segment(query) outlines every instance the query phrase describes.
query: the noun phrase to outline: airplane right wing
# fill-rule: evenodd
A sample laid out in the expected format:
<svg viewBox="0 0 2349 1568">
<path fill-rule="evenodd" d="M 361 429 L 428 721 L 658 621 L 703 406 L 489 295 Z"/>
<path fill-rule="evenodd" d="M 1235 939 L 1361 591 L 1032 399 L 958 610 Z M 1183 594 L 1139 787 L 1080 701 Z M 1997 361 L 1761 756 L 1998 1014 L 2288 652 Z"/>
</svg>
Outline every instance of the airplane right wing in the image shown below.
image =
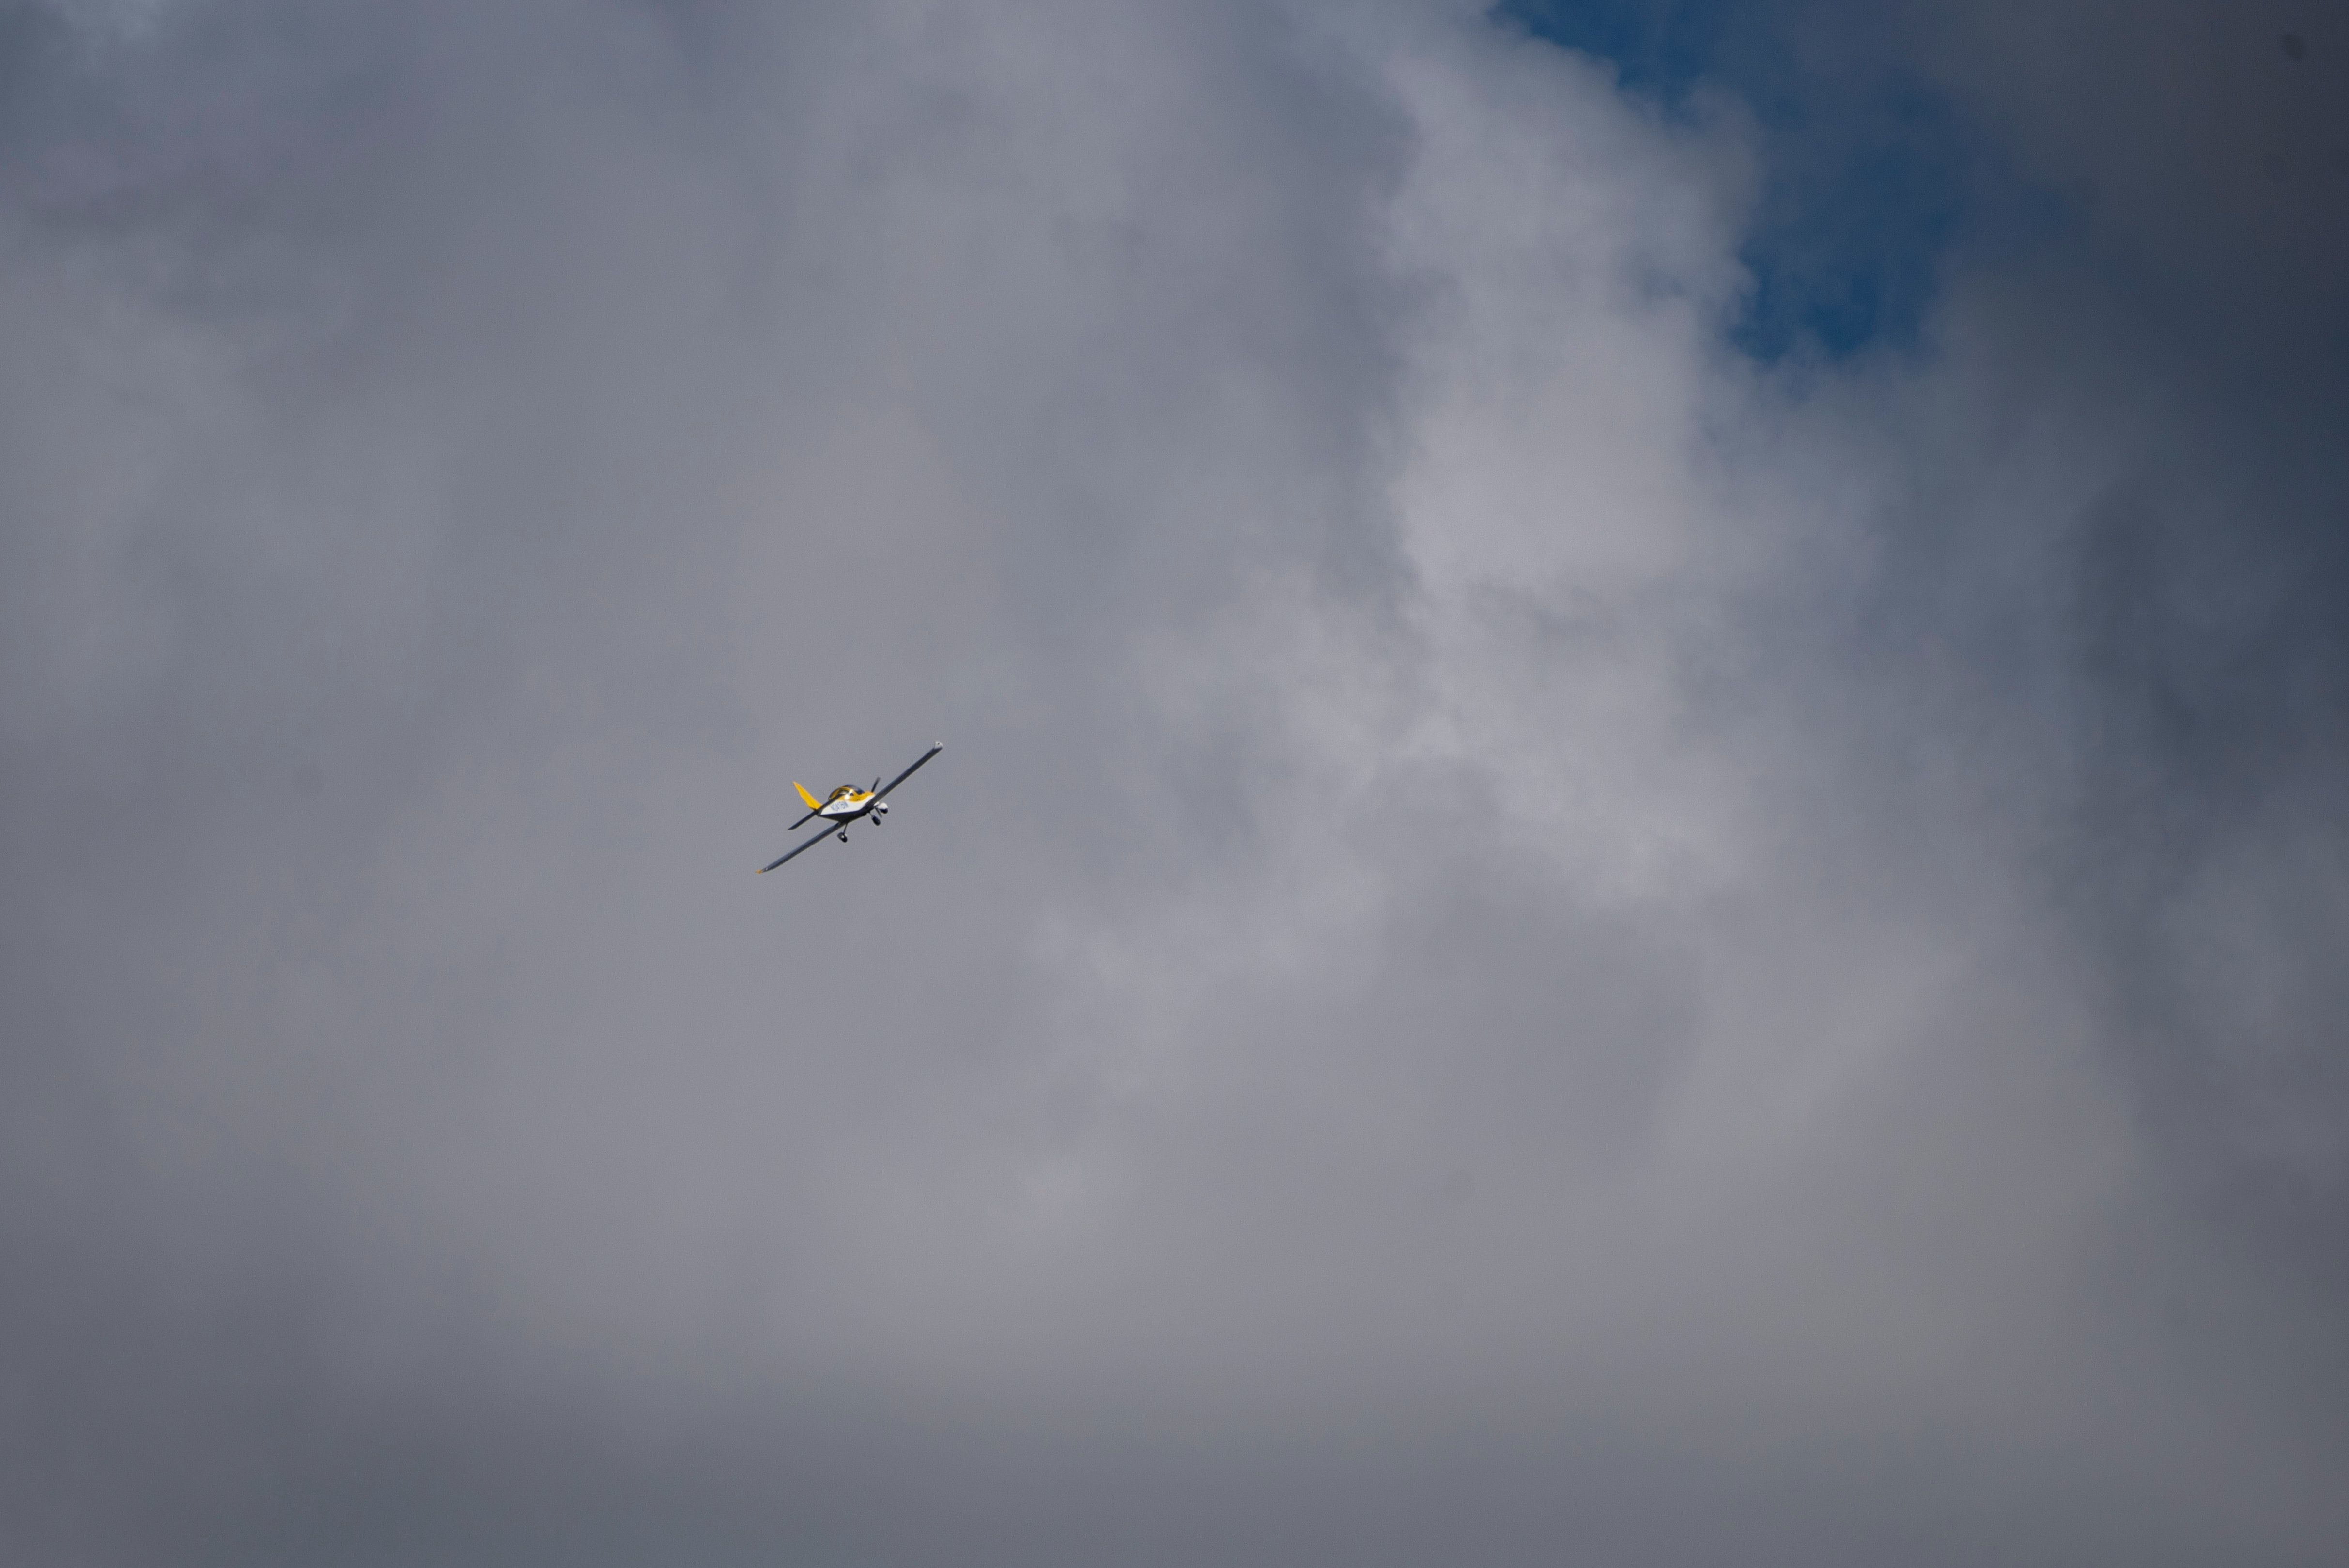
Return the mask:
<svg viewBox="0 0 2349 1568">
<path fill-rule="evenodd" d="M 885 799 L 888 794 L 901 784 L 916 771 L 942 750 L 942 745 L 934 745 L 928 751 L 895 779 L 886 786 L 876 790 L 872 798 L 875 803 Z"/>
</svg>

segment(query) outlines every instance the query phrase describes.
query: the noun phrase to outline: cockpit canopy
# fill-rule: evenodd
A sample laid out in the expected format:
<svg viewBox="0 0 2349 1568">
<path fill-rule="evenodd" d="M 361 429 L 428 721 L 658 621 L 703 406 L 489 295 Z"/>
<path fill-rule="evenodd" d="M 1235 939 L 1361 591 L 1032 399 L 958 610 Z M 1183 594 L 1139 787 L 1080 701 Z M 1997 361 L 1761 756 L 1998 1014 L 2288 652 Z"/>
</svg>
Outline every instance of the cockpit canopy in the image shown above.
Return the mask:
<svg viewBox="0 0 2349 1568">
<path fill-rule="evenodd" d="M 853 786 L 844 785 L 835 789 L 827 798 L 827 803 L 851 796 L 857 793 Z"/>
</svg>

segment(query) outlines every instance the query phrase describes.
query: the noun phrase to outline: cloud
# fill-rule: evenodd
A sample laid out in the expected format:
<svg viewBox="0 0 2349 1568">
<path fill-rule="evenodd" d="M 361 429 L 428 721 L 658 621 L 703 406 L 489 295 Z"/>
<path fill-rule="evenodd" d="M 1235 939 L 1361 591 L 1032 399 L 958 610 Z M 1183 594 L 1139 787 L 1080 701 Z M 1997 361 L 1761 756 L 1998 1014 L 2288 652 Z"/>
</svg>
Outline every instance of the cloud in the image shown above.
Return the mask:
<svg viewBox="0 0 2349 1568">
<path fill-rule="evenodd" d="M 2316 1257 L 2341 1214 L 2335 654 L 2337 455 L 2313 438 L 2333 384 L 2279 335 L 2289 390 L 2240 398 L 2267 339 L 2148 325 L 2154 304 L 2204 298 L 2156 173 L 2023 253 L 1953 245 L 1915 343 L 1761 366 L 1737 347 L 1774 142 L 1730 91 L 1659 108 L 1598 63 L 1454 6 L 1067 5 L 1000 7 L 162 7 L 129 31 L 41 7 L 9 13 L 16 112 L 0 146 L 0 581 L 9 1030 L 0 1223 L 25 1284 L 2 1307 L 7 1550 L 26 1561 L 1429 1560 L 2323 1561 L 2341 1538 L 2341 1278 Z M 1938 88 L 2056 188 L 2116 154 L 2038 99 L 2038 77 L 1952 48 Z M 890 770 L 944 740 L 890 820 L 764 878 L 789 791 Z M 2144 293 L 2104 286 L 2112 253 L 2143 257 Z"/>
</svg>

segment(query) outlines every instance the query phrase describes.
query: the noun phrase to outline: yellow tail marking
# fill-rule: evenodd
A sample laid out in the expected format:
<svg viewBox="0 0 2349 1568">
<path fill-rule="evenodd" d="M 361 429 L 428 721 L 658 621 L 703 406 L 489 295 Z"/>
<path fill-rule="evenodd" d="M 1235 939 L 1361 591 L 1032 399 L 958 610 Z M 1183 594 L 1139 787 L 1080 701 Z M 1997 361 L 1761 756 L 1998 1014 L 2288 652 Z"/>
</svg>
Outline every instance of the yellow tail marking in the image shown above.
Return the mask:
<svg viewBox="0 0 2349 1568">
<path fill-rule="evenodd" d="M 795 781 L 792 785 L 811 810 L 821 810 L 821 803 L 802 786 Z"/>
</svg>

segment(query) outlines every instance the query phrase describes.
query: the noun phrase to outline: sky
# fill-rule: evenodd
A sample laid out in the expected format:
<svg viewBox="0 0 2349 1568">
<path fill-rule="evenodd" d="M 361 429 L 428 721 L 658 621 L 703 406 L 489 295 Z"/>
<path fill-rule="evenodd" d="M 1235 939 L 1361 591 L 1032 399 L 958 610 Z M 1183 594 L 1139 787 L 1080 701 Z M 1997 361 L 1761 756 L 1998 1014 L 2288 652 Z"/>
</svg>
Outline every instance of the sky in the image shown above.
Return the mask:
<svg viewBox="0 0 2349 1568">
<path fill-rule="evenodd" d="M 726 0 L 0 0 L 0 1558 L 21 1564 L 2338 1564 L 2349 1541 L 2349 14 L 2334 0 L 885 0 L 854 7 Z M 938 742 L 889 819 L 757 878 L 813 790 L 894 772 Z"/>
</svg>

